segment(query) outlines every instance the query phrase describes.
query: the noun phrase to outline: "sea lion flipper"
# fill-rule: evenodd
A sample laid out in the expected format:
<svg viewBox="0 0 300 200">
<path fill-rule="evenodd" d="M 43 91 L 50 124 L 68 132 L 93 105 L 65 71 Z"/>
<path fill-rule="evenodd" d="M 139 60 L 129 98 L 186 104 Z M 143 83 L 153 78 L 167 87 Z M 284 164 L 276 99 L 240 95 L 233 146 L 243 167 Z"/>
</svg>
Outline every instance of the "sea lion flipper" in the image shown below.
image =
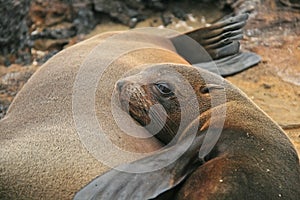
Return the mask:
<svg viewBox="0 0 300 200">
<path fill-rule="evenodd" d="M 176 36 L 170 39 L 176 49 L 177 52 L 189 62 L 194 65 L 208 70 L 212 72 L 217 73 L 223 76 L 226 76 L 234 74 L 246 69 L 260 62 L 260 57 L 253 53 L 240 53 L 240 41 L 243 37 L 243 33 L 242 29 L 245 25 L 248 18 L 248 14 L 241 14 L 236 16 L 228 18 L 214 24 L 209 27 L 200 28 L 182 35 Z M 214 60 L 219 69 L 214 68 L 215 64 L 210 61 Z M 187 36 L 193 39 L 193 40 L 187 38 Z"/>
<path fill-rule="evenodd" d="M 184 34 L 192 38 L 201 44 L 203 44 L 207 39 L 211 38 L 216 37 L 229 31 L 232 31 L 241 30 L 245 25 L 249 15 L 247 14 L 239 14 L 241 15 L 234 16 L 217 22 L 207 27 L 202 27 L 198 29 L 186 33 Z"/>
<path fill-rule="evenodd" d="M 74 199 L 77 200 L 86 199 L 84 200 L 95 199 L 119 199 L 123 200 L 132 199 L 149 199 L 154 198 L 162 193 L 167 190 L 173 187 L 173 185 L 169 183 L 170 177 L 167 175 L 171 173 L 164 174 L 162 170 L 153 172 L 143 173 L 129 173 L 115 170 L 111 170 L 105 174 L 98 177 L 90 183 L 77 193 Z M 132 168 L 135 165 L 130 164 Z"/>
<path fill-rule="evenodd" d="M 239 50 L 240 45 L 239 42 L 235 41 L 226 42 L 226 41 L 221 41 L 220 43 L 213 45 L 209 48 L 207 48 L 208 53 L 213 57 L 217 58 L 221 57 L 222 58 L 227 56 L 236 55 Z M 225 44 L 225 45 L 222 45 L 222 42 Z"/>
<path fill-rule="evenodd" d="M 255 65 L 260 62 L 261 58 L 254 53 L 246 52 L 248 53 L 240 52 L 240 45 L 239 40 L 243 39 L 243 33 L 242 29 L 245 25 L 248 18 L 248 14 L 242 14 L 224 20 L 216 23 L 209 27 L 202 28 L 191 32 L 186 34 L 201 44 L 215 62 L 215 63 L 208 61 L 202 62 L 192 63 L 193 65 L 210 71 L 224 76 L 235 74 Z"/>
<path fill-rule="evenodd" d="M 222 58 L 231 55 L 237 54 L 239 51 L 239 42 L 237 42 L 243 38 L 243 33 L 242 29 L 245 25 L 248 18 L 248 14 L 241 14 L 221 21 L 214 24 L 209 27 L 205 27 L 194 30 L 195 31 L 188 32 L 183 35 L 181 35 L 170 38 L 171 41 L 175 47 L 177 52 L 192 64 L 197 63 L 210 61 L 212 57 L 213 60 Z M 209 56 L 201 51 L 201 49 L 199 53 L 199 47 L 195 45 L 191 46 L 190 41 L 189 43 L 187 37 L 191 38 L 202 46 L 203 50 L 208 51 Z M 220 51 L 224 52 L 226 53 L 220 53 Z"/>
<path fill-rule="evenodd" d="M 247 15 L 238 16 L 230 18 L 212 25 L 211 27 L 207 27 L 203 28 L 205 30 L 199 31 L 198 38 L 192 38 L 199 42 L 212 58 L 214 60 L 222 58 L 228 56 L 236 54 L 239 52 L 239 40 L 243 39 L 243 34 L 242 29 L 245 25 L 248 18 Z"/>
<path fill-rule="evenodd" d="M 234 74 L 244 70 L 250 67 L 255 65 L 261 61 L 261 57 L 254 53 L 250 52 L 243 52 L 241 53 L 213 61 L 215 62 L 210 62 L 193 64 L 193 66 L 199 67 L 203 69 L 205 69 L 214 73 L 221 74 L 219 75 L 226 76 L 232 75 Z"/>
<path fill-rule="evenodd" d="M 242 30 L 232 30 L 234 31 L 229 31 L 215 37 L 209 38 L 205 40 L 203 40 L 202 45 L 204 45 L 209 46 L 206 48 L 210 48 L 210 46 L 217 46 L 217 44 L 223 41 L 227 41 L 231 42 L 237 40 L 241 40 L 243 38 L 243 34 Z"/>
<path fill-rule="evenodd" d="M 194 145 L 189 146 L 188 149 L 182 148 L 190 144 L 191 140 L 188 138 L 183 141 L 158 153 L 124 165 L 118 167 L 118 169 L 113 169 L 96 178 L 82 189 L 75 195 L 74 200 L 89 199 L 125 199 L 123 200 L 132 199 L 152 199 L 173 188 L 184 180 L 200 163 L 195 162 L 198 155 L 196 150 L 199 146 L 197 141 L 193 143 Z M 133 173 L 132 170 L 145 171 L 141 173 Z M 158 167 L 156 166 L 162 166 L 158 170 L 152 171 Z M 190 139 L 194 139 L 191 136 Z"/>
</svg>

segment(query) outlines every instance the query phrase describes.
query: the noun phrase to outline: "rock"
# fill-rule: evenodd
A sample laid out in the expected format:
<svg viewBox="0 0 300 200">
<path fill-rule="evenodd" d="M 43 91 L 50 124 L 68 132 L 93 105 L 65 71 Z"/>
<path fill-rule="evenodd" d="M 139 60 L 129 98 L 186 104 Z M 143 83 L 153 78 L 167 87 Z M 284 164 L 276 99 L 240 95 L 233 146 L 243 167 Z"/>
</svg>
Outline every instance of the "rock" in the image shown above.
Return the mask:
<svg viewBox="0 0 300 200">
<path fill-rule="evenodd" d="M 31 60 L 30 52 L 28 55 L 30 47 L 29 32 L 27 24 L 27 15 L 29 10 L 30 4 L 30 0 L 9 0 L 11 1 L 4 0 L 0 0 L 0 13 L 1 17 L 0 24 L 0 54 L 4 56 L 4 63 L 0 63 L 6 65 L 14 62 L 9 55 L 14 55 L 18 57 L 25 54 L 27 55 L 22 57 L 26 60 L 21 60 L 22 56 L 18 62 L 28 64 Z"/>
<path fill-rule="evenodd" d="M 238 1 L 234 0 L 228 0 L 224 1 L 221 1 L 224 6 L 229 6 L 235 13 L 236 14 L 247 13 L 251 13 L 256 10 L 257 10 L 258 6 L 261 4 L 261 0 L 242 0 Z"/>
<path fill-rule="evenodd" d="M 2 119 L 5 115 L 7 111 L 10 104 L 10 102 L 8 101 L 4 101 L 0 100 L 0 119 Z"/>
<path fill-rule="evenodd" d="M 108 14 L 109 16 L 118 21 L 133 28 L 138 22 L 144 20 L 145 17 L 137 10 L 128 6 L 131 5 L 132 7 L 132 2 L 127 5 L 128 1 L 121 1 L 101 0 L 94 0 L 94 2 L 95 10 L 99 12 Z M 139 5 L 138 8 L 140 8 Z"/>
<path fill-rule="evenodd" d="M 75 11 L 75 12 L 79 11 L 77 10 L 81 8 L 86 8 L 90 10 L 92 10 L 93 6 L 93 0 L 66 0 L 64 1 L 70 4 L 72 4 L 73 8 Z"/>
<path fill-rule="evenodd" d="M 280 0 L 281 3 L 285 6 L 292 7 L 290 8 L 300 9 L 300 4 L 299 0 Z"/>
<path fill-rule="evenodd" d="M 55 49 L 51 51 L 41 58 L 39 58 L 37 59 L 37 63 L 41 65 L 42 64 L 46 62 L 48 60 L 53 56 L 59 52 L 60 51 Z"/>
<path fill-rule="evenodd" d="M 271 85 L 267 83 L 263 83 L 262 85 L 264 89 L 268 89 L 272 88 L 272 85 Z"/>
<path fill-rule="evenodd" d="M 62 23 L 56 26 L 47 27 L 41 30 L 40 32 L 36 31 L 32 32 L 31 34 L 31 38 L 32 40 L 43 39 L 61 39 L 70 38 L 76 36 L 77 32 L 76 27 L 71 23 Z"/>
<path fill-rule="evenodd" d="M 69 42 L 69 40 L 67 39 L 36 39 L 34 43 L 34 48 L 37 50 L 45 51 L 57 50 L 62 50 L 64 46 L 68 44 Z"/>
<path fill-rule="evenodd" d="M 162 1 L 156 0 L 147 0 L 149 1 L 145 1 L 146 6 L 149 8 L 154 10 L 155 11 L 162 11 L 166 9 L 166 3 L 165 5 Z"/>
<path fill-rule="evenodd" d="M 162 22 L 165 27 L 172 23 L 172 17 L 173 17 L 171 13 L 168 12 L 164 12 L 166 13 L 161 14 L 161 18 Z"/>
<path fill-rule="evenodd" d="M 73 13 L 72 5 L 71 5 L 66 2 L 62 0 L 46 0 L 42 1 L 38 0 L 32 0 L 32 2 L 29 15 L 33 25 L 37 28 L 41 28 L 48 27 L 67 21 L 72 21 Z"/>
<path fill-rule="evenodd" d="M 86 34 L 93 30 L 95 26 L 99 23 L 99 20 L 96 19 L 93 12 L 89 9 L 85 7 L 81 7 L 83 8 L 79 8 L 77 12 L 76 11 L 77 15 L 73 21 L 73 24 L 76 29 L 76 33 L 79 34 Z"/>
<path fill-rule="evenodd" d="M 185 21 L 187 16 L 185 12 L 180 8 L 176 6 L 174 8 L 173 6 L 172 12 L 176 18 L 180 19 L 181 20 Z"/>
</svg>

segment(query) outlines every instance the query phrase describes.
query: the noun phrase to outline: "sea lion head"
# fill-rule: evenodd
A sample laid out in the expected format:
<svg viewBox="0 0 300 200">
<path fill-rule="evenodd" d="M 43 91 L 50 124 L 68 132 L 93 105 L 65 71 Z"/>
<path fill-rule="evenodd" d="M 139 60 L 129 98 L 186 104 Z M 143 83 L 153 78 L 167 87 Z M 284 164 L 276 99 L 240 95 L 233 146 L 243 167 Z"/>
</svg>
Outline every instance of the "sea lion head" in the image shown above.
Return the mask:
<svg viewBox="0 0 300 200">
<path fill-rule="evenodd" d="M 157 137 L 161 141 L 166 144 L 172 140 L 178 132 L 182 132 L 187 125 L 201 114 L 208 110 L 213 106 L 221 104 L 225 102 L 224 93 L 223 79 L 205 70 L 200 70 L 188 65 L 170 64 L 148 65 L 140 72 L 119 80 L 116 84 L 116 89 L 118 93 L 121 107 L 125 111 L 140 125 L 146 128 L 149 132 Z M 212 94 L 214 94 L 215 102 L 212 102 Z"/>
</svg>

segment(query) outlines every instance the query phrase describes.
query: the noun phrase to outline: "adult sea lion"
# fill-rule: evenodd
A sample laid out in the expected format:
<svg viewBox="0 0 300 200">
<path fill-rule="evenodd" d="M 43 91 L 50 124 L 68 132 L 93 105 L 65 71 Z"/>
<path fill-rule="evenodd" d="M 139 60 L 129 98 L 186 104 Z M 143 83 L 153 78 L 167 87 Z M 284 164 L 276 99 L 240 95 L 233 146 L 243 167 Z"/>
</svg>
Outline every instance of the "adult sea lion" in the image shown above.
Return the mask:
<svg viewBox="0 0 300 200">
<path fill-rule="evenodd" d="M 205 199 L 298 199 L 300 195 L 300 165 L 297 153 L 289 139 L 282 129 L 248 98 L 245 94 L 221 77 L 201 69 L 197 69 L 188 65 L 168 64 L 154 65 L 137 74 L 128 77 L 117 84 L 123 109 L 128 111 L 135 121 L 144 126 L 148 124 L 147 115 L 151 115 L 149 109 L 150 105 L 160 103 L 166 110 L 174 125 L 163 131 L 171 130 L 169 134 L 173 134 L 174 129 L 178 130 L 178 126 L 181 122 L 179 117 L 174 117 L 187 107 L 191 107 L 189 112 L 199 108 L 199 113 L 182 132 L 178 132 L 179 136 L 177 141 L 165 149 L 148 157 L 123 165 L 100 176 L 91 182 L 76 195 L 74 199 L 178 199 L 182 200 Z M 198 102 L 198 106 L 189 103 L 186 91 L 177 82 L 182 79 L 188 81 L 195 93 Z M 145 169 L 144 173 L 132 173 L 131 169 Z M 177 100 L 182 97 L 186 100 L 185 104 L 180 105 Z M 170 138 L 162 138 L 163 142 L 168 143 Z M 158 166 L 165 166 L 157 170 L 151 171 Z M 123 101 L 128 101 L 128 109 Z M 155 123 L 161 122 L 156 118 Z"/>
<path fill-rule="evenodd" d="M 144 138 L 138 138 L 125 134 L 116 124 L 111 109 L 111 96 L 115 84 L 123 75 L 126 71 L 146 65 L 158 63 L 171 63 L 186 64 L 203 61 L 208 61 L 202 50 L 198 53 L 199 57 L 191 56 L 181 56 L 179 52 L 184 52 L 190 49 L 190 43 L 181 35 L 165 37 L 149 33 L 145 31 L 114 32 L 101 34 L 67 49 L 59 53 L 42 66 L 31 78 L 19 93 L 11 105 L 5 118 L 0 121 L 0 199 L 71 199 L 77 191 L 95 177 L 120 164 L 133 161 L 161 148 L 163 144 L 154 137 Z M 250 65 L 257 61 L 257 55 L 244 53 L 239 54 L 237 41 L 241 36 L 240 29 L 244 26 L 247 16 L 243 15 L 232 18 L 200 31 L 203 35 L 198 35 L 196 31 L 190 33 L 198 42 L 207 41 L 207 48 L 215 53 L 215 60 L 231 55 L 235 58 L 250 58 Z M 123 154 L 114 149 L 114 145 L 123 150 Z M 249 65 L 242 62 L 240 66 L 244 67 Z M 104 135 L 103 139 L 96 137 L 100 134 Z M 225 50 L 228 46 L 228 51 L 233 48 L 230 54 Z M 106 142 L 108 137 L 112 144 Z M 196 55 L 192 51 L 190 55 Z"/>
</svg>

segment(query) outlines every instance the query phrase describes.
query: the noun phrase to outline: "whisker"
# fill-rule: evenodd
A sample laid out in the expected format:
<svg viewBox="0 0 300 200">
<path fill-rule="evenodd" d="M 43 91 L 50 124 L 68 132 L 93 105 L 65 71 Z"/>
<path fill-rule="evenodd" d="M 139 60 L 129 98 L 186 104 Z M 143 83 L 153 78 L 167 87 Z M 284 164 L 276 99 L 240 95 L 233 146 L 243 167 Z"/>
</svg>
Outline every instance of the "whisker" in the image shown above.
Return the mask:
<svg viewBox="0 0 300 200">
<path fill-rule="evenodd" d="M 156 111 L 158 110 L 153 109 L 151 113 L 151 119 L 155 120 L 156 124 L 157 122 L 159 126 L 166 130 L 165 132 L 164 130 L 164 134 L 168 134 L 168 136 L 175 137 L 176 134 L 174 132 L 170 126 L 162 120 L 163 119 L 161 118 L 166 119 L 170 121 L 171 121 L 171 120 L 166 113 L 160 113 Z M 163 114 L 166 116 L 163 118 L 162 114 Z M 169 142 L 168 140 L 167 143 Z M 164 140 L 163 142 L 165 142 Z"/>
</svg>

